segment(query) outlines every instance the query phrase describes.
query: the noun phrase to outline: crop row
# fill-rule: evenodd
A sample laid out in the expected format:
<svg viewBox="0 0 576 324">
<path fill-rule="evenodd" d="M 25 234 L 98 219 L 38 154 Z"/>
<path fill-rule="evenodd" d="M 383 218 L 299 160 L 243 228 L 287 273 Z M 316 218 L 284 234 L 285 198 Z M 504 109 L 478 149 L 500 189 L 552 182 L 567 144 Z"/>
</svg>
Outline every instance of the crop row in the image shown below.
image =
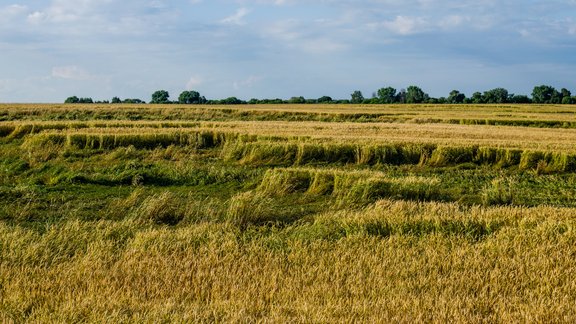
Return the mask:
<svg viewBox="0 0 576 324">
<path fill-rule="evenodd" d="M 381 199 L 420 201 L 457 202 L 463 205 L 514 205 L 535 206 L 544 202 L 558 206 L 573 206 L 574 193 L 574 177 L 548 175 L 544 176 L 529 174 L 503 175 L 489 171 L 485 173 L 474 171 L 465 174 L 474 178 L 460 183 L 457 175 L 450 173 L 434 175 L 407 175 L 397 176 L 387 172 L 364 170 L 353 171 L 341 169 L 328 169 L 304 167 L 273 168 L 266 171 L 256 192 L 264 196 L 277 198 L 292 194 L 300 194 L 312 200 L 324 197 L 332 199 L 331 208 L 337 210 L 351 206 L 365 206 Z"/>
<path fill-rule="evenodd" d="M 188 131 L 119 134 L 62 133 L 43 133 L 27 137 L 23 145 L 31 150 L 38 150 L 48 143 L 83 149 L 109 149 L 132 146 L 138 149 L 152 149 L 157 147 L 180 146 L 189 146 L 199 149 L 219 148 L 222 160 L 253 165 L 281 166 L 302 165 L 352 164 L 363 165 L 422 165 L 440 167 L 466 164 L 495 166 L 500 168 L 517 167 L 521 170 L 536 170 L 540 172 L 576 172 L 576 153 L 557 151 L 547 151 L 527 149 L 505 148 L 473 145 L 453 146 L 424 143 L 381 143 L 376 144 L 337 142 L 319 142 L 304 138 L 272 137 L 205 130 Z"/>
<path fill-rule="evenodd" d="M 208 130 L 214 132 L 256 135 L 260 137 L 305 138 L 329 142 L 372 143 L 423 143 L 444 146 L 464 146 L 471 145 L 552 151 L 575 152 L 576 130 L 544 128 L 538 129 L 533 128 L 496 126 L 435 124 L 361 123 L 276 122 L 255 122 L 243 121 L 221 122 L 129 122 L 109 122 L 72 122 L 16 123 L 0 124 L 0 136 L 9 141 L 22 138 L 27 135 L 45 133 L 80 134 L 104 136 L 136 134 L 144 137 L 167 133 L 184 133 Z"/>
<path fill-rule="evenodd" d="M 340 122 L 367 122 L 410 123 L 427 124 L 436 123 L 449 124 L 518 126 L 547 128 L 576 128 L 576 121 L 573 117 L 575 109 L 564 106 L 468 106 L 437 106 L 431 107 L 424 105 L 408 106 L 338 106 L 324 105 L 309 107 L 303 107 L 298 105 L 280 106 L 210 106 L 139 106 L 127 105 L 118 106 L 40 105 L 36 106 L 28 105 L 10 106 L 0 104 L 0 121 L 81 121 L 85 122 L 94 121 L 106 122 L 117 121 L 155 121 L 159 122 L 174 121 L 275 121 Z"/>
<path fill-rule="evenodd" d="M 14 139 L 21 138 L 27 135 L 56 130 L 62 131 L 66 130 L 105 129 L 116 129 L 120 128 L 129 129 L 133 128 L 137 129 L 142 128 L 158 129 L 193 128 L 201 125 L 197 122 L 132 122 L 128 121 L 124 122 L 115 121 L 99 122 L 91 121 L 93 122 L 42 122 L 10 123 L 0 124 L 0 137 L 4 137 L 10 139 Z"/>
<path fill-rule="evenodd" d="M 402 143 L 364 145 L 341 143 L 300 143 L 292 141 L 284 142 L 261 141 L 249 142 L 235 141 L 226 143 L 222 151 L 222 157 L 226 160 L 238 161 L 242 163 L 274 166 L 305 165 L 311 164 L 318 165 L 338 163 L 340 164 L 377 165 L 423 165 L 438 167 L 467 164 L 482 165 L 489 165 L 502 168 L 509 167 L 517 167 L 522 170 L 534 169 L 543 172 L 576 172 L 576 154 L 563 152 L 526 150 L 506 148 L 471 146 L 441 146 L 432 144 Z"/>
</svg>

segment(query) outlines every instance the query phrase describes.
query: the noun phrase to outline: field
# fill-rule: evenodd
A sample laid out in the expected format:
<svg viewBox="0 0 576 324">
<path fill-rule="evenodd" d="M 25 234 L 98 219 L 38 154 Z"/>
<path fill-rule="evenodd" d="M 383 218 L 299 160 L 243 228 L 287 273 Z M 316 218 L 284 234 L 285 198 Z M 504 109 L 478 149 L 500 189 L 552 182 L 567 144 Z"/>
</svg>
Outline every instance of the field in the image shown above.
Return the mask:
<svg viewBox="0 0 576 324">
<path fill-rule="evenodd" d="M 221 106 L 133 105 L 0 105 L 0 322 L 306 322 L 576 322 L 576 107 L 548 105 L 400 105 L 396 106 L 308 105 Z"/>
</svg>

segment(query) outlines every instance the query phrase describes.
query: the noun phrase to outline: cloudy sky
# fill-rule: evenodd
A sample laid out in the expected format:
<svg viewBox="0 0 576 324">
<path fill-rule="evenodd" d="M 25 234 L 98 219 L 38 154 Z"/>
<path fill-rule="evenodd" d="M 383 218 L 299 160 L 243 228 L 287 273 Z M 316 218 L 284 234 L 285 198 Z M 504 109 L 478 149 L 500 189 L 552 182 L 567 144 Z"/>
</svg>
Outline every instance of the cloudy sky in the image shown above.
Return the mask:
<svg viewBox="0 0 576 324">
<path fill-rule="evenodd" d="M 160 89 L 168 90 L 174 100 L 182 90 L 194 89 L 211 100 L 234 96 L 247 100 L 251 98 L 288 98 L 293 96 L 349 98 L 352 91 L 361 90 L 367 98 L 380 87 L 391 86 L 398 89 L 417 84 L 432 96 L 446 96 L 453 88 L 468 94 L 503 86 L 513 93 L 530 94 L 534 85 L 545 84 L 576 91 L 576 0 L 212 0 L 0 0 L 0 102 L 62 102 L 67 96 L 91 97 L 98 101 L 116 96 L 149 100 L 151 93 Z"/>
</svg>

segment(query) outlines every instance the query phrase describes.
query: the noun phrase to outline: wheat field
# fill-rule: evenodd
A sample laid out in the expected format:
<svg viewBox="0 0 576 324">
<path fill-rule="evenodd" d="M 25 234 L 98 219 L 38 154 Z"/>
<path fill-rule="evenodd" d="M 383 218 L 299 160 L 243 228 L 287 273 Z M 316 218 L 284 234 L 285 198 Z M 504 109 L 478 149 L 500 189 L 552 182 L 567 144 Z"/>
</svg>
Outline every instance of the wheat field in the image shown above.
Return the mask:
<svg viewBox="0 0 576 324">
<path fill-rule="evenodd" d="M 294 322 L 298 323 L 369 322 L 567 322 L 576 322 L 576 108 L 569 106 L 507 105 L 379 105 L 369 106 L 335 105 L 190 106 L 154 105 L 4 105 L 0 105 L 0 320 L 4 322 Z"/>
</svg>

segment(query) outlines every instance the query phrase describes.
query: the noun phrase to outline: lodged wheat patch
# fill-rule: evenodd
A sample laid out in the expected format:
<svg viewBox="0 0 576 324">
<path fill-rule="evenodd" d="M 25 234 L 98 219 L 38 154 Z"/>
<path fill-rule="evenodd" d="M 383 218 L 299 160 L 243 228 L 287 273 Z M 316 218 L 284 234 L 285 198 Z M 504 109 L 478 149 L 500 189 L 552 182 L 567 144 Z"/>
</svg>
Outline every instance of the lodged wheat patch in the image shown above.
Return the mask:
<svg viewBox="0 0 576 324">
<path fill-rule="evenodd" d="M 576 164 L 574 107 L 527 105 L 367 105 L 158 106 L 136 105 L 0 105 L 0 321 L 5 322 L 384 322 L 576 322 L 576 260 Z"/>
</svg>

